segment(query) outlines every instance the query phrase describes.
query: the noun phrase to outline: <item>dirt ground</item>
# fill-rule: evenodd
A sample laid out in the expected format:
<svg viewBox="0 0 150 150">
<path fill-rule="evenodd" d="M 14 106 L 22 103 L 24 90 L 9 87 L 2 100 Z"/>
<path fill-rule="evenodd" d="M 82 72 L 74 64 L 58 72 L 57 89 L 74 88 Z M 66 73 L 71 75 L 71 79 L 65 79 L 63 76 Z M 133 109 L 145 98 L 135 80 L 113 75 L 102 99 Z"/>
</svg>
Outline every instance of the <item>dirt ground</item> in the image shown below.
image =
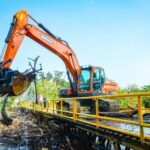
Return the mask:
<svg viewBox="0 0 150 150">
<path fill-rule="evenodd" d="M 46 150 L 82 150 L 86 148 L 83 148 L 84 144 L 77 140 L 64 134 L 61 127 L 53 122 L 53 120 L 48 121 L 50 122 L 41 121 L 41 120 L 37 118 L 29 112 L 22 112 L 19 110 L 15 110 L 12 112 L 7 112 L 8 116 L 13 119 L 13 120 L 12 124 L 8 126 L 4 125 L 0 122 L 0 144 L 3 145 L 4 149 L 10 148 L 8 149 L 13 150 L 19 148 L 20 148 L 24 150 L 32 149 L 37 150 L 45 149 Z"/>
</svg>

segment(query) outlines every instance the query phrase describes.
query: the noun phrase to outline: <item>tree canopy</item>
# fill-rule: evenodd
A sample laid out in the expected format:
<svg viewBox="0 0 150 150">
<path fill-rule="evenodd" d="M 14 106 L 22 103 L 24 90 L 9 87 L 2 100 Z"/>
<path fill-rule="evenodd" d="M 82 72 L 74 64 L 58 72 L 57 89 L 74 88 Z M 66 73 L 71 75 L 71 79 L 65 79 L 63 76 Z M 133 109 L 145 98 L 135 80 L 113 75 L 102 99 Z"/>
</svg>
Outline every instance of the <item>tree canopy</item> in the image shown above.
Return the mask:
<svg viewBox="0 0 150 150">
<path fill-rule="evenodd" d="M 42 95 L 45 98 L 50 100 L 53 99 L 58 99 L 59 97 L 59 90 L 63 88 L 68 88 L 69 86 L 69 82 L 65 80 L 64 76 L 64 72 L 60 71 L 55 71 L 54 73 L 48 72 L 46 73 L 42 72 L 38 75 L 36 83 L 37 83 L 37 90 L 38 96 Z M 135 84 L 130 84 L 132 85 L 129 85 L 125 88 L 119 88 L 118 94 L 132 93 L 139 92 L 150 92 L 150 85 L 145 85 L 142 87 L 140 87 Z M 32 84 L 27 91 L 21 98 L 26 99 L 24 100 L 29 100 L 29 99 L 34 101 L 35 99 L 35 89 L 33 85 L 34 84 Z M 144 98 L 143 101 L 144 106 L 146 107 L 150 107 L 150 98 Z M 14 100 L 14 98 L 10 98 L 9 105 L 11 105 Z M 122 105 L 126 105 L 126 103 L 123 99 L 120 103 Z M 0 107 L 2 103 L 2 101 L 1 100 L 0 103 Z"/>
</svg>

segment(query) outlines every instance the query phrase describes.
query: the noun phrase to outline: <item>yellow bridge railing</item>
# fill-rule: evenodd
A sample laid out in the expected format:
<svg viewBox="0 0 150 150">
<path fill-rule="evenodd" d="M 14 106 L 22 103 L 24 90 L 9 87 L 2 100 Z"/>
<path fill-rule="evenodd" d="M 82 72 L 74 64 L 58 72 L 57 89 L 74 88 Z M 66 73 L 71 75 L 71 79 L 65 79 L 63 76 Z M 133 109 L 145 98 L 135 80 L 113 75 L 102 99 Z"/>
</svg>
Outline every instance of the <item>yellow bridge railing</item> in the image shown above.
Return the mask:
<svg viewBox="0 0 150 150">
<path fill-rule="evenodd" d="M 80 122 L 94 126 L 97 128 L 102 128 L 118 132 L 124 134 L 140 138 L 141 141 L 146 141 L 150 142 L 150 124 L 145 122 L 143 119 L 143 115 L 146 114 L 150 114 L 150 108 L 144 108 L 143 103 L 143 99 L 146 98 L 150 98 L 150 93 L 128 93 L 130 94 L 114 95 L 94 96 L 90 97 L 86 97 L 62 98 L 59 100 L 41 101 L 39 101 L 37 105 L 35 102 L 21 102 L 21 107 L 31 109 L 36 112 L 40 112 L 52 115 L 70 119 L 76 122 Z M 125 117 L 117 118 L 119 117 L 111 117 L 104 115 L 103 114 L 99 109 L 99 101 L 102 99 L 109 99 L 109 101 L 126 101 L 130 106 L 130 108 L 137 110 L 137 118 Z M 95 109 L 94 114 L 85 113 L 87 109 L 87 107 L 83 107 L 79 105 L 79 101 L 86 102 L 84 101 L 90 100 L 94 101 L 95 106 L 94 104 Z M 129 113 L 131 116 L 132 111 L 127 110 L 123 109 L 125 110 L 119 111 L 122 112 Z M 66 107 L 66 102 L 69 102 L 71 108 Z"/>
</svg>

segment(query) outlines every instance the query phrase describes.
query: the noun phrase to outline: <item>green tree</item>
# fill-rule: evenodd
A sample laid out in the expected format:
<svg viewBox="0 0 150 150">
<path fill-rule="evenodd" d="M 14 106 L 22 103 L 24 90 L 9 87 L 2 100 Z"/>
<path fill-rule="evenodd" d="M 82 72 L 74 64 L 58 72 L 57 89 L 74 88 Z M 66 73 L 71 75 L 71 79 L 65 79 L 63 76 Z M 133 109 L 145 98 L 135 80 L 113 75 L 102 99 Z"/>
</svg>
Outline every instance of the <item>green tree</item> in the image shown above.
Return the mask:
<svg viewBox="0 0 150 150">
<path fill-rule="evenodd" d="M 150 92 L 150 85 L 145 85 L 142 87 L 142 91 L 145 92 Z"/>
<path fill-rule="evenodd" d="M 52 80 L 53 76 L 52 73 L 48 72 L 47 71 L 46 78 L 47 82 L 48 81 Z"/>
<path fill-rule="evenodd" d="M 55 71 L 54 73 L 53 82 L 55 82 L 57 86 L 60 85 L 60 84 L 62 81 L 63 72 L 59 71 Z"/>
<path fill-rule="evenodd" d="M 39 74 L 40 80 L 44 80 L 46 78 L 44 72 L 42 72 Z"/>
<path fill-rule="evenodd" d="M 49 72 L 45 74 L 43 71 L 40 75 L 40 77 L 37 81 L 37 89 L 38 95 L 41 95 L 46 98 L 51 98 L 56 99 L 54 98 L 59 98 L 59 91 L 61 88 L 65 88 L 68 87 L 69 83 L 64 80 L 62 76 L 63 76 L 63 72 L 59 71 L 55 71 L 54 74 L 53 74 Z"/>
<path fill-rule="evenodd" d="M 122 94 L 133 93 L 139 92 L 142 90 L 135 84 L 131 84 L 129 85 L 125 88 L 119 88 L 118 94 Z M 131 103 L 131 99 L 127 99 L 123 98 L 125 99 L 120 99 L 119 103 L 121 107 L 129 107 Z M 134 98 L 132 100 L 135 106 L 136 104 L 137 106 L 137 100 L 138 99 Z"/>
<path fill-rule="evenodd" d="M 143 103 L 145 107 L 146 108 L 150 108 L 150 98 L 145 98 L 143 99 Z M 144 85 L 142 88 L 142 92 L 150 92 L 150 85 Z"/>
<path fill-rule="evenodd" d="M 139 92 L 142 90 L 135 84 L 130 84 L 126 89 L 128 93 L 132 93 Z"/>
</svg>

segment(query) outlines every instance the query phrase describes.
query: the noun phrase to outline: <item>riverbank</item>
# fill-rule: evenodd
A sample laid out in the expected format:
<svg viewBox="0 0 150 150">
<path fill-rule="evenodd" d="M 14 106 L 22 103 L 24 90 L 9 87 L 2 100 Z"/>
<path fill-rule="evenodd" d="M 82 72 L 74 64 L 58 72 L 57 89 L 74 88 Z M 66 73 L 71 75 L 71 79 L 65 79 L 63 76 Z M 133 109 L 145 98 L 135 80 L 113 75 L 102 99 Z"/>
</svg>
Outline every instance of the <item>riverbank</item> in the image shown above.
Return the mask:
<svg viewBox="0 0 150 150">
<path fill-rule="evenodd" d="M 16 110 L 13 112 L 8 112 L 8 114 L 13 120 L 12 124 L 8 126 L 4 125 L 0 122 L 0 144 L 1 150 L 7 149 L 12 150 L 17 149 L 30 150 L 28 149 L 40 150 L 45 148 L 45 150 L 59 150 L 57 149 L 64 150 L 74 150 L 77 148 L 73 148 L 71 142 L 75 143 L 74 142 L 73 140 L 71 141 L 69 137 L 65 135 L 64 135 L 63 131 L 60 126 L 55 125 L 55 124 L 52 120 L 48 122 L 49 125 L 46 124 L 48 123 L 42 122 L 36 118 L 29 112 L 21 112 L 20 110 Z"/>
</svg>

